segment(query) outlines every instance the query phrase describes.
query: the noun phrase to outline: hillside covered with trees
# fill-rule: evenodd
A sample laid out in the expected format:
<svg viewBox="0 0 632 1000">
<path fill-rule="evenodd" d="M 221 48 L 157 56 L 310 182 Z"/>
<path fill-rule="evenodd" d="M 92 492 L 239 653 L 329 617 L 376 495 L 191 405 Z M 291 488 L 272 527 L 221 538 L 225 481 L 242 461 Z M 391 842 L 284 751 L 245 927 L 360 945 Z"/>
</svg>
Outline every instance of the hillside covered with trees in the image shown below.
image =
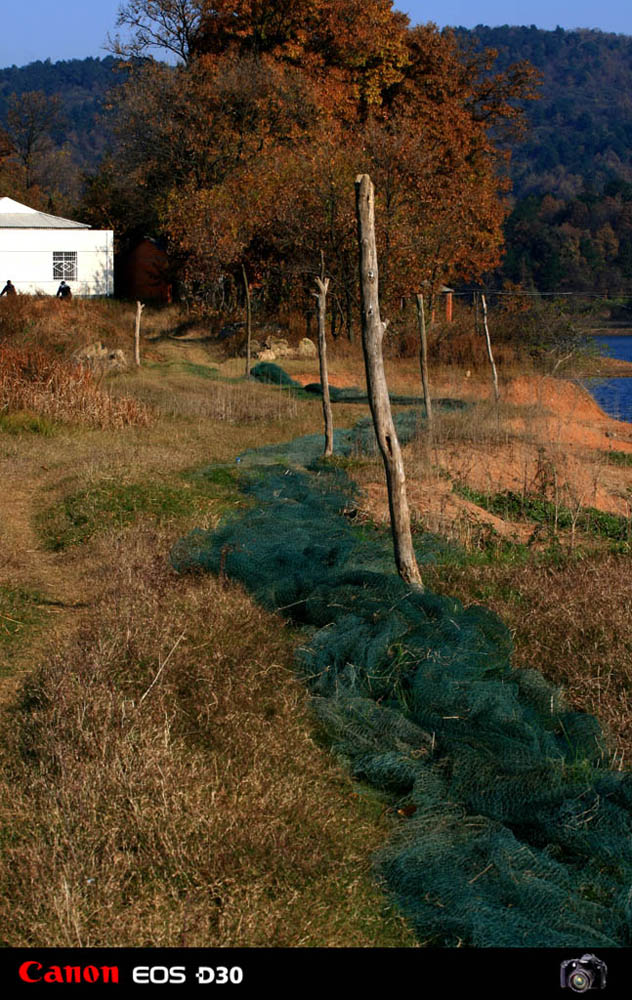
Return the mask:
<svg viewBox="0 0 632 1000">
<path fill-rule="evenodd" d="M 613 176 L 632 182 L 632 37 L 591 30 L 564 30 L 546 31 L 533 27 L 478 27 L 469 32 L 458 28 L 458 36 L 476 49 L 491 48 L 497 51 L 496 67 L 501 70 L 517 60 L 525 59 L 542 74 L 538 101 L 530 103 L 526 109 L 530 130 L 525 142 L 512 148 L 512 179 L 516 196 L 547 193 L 568 200 L 586 189 L 601 190 Z"/>
<path fill-rule="evenodd" d="M 540 72 L 539 100 L 527 104 L 528 132 L 524 142 L 512 145 L 511 154 L 514 208 L 505 225 L 506 251 L 497 281 L 507 280 L 544 292 L 576 292 L 607 296 L 629 296 L 632 292 L 632 54 L 632 37 L 589 30 L 545 31 L 532 27 L 478 27 L 470 32 L 459 30 L 459 37 L 476 50 L 490 47 L 498 52 L 496 66 L 502 70 L 517 59 L 525 59 Z"/>
<path fill-rule="evenodd" d="M 6 129 L 12 98 L 21 98 L 27 93 L 42 92 L 46 97 L 58 99 L 61 113 L 60 118 L 51 132 L 51 137 L 58 146 L 68 146 L 72 153 L 73 161 L 86 169 L 95 168 L 105 151 L 108 139 L 106 122 L 102 115 L 106 108 L 108 92 L 119 82 L 124 72 L 117 57 L 109 56 L 103 59 L 93 58 L 66 60 L 53 63 L 49 60 L 32 62 L 26 66 L 0 69 L 0 122 Z"/>
<path fill-rule="evenodd" d="M 86 178 L 96 171 L 111 142 L 107 109 L 112 89 L 124 79 L 126 72 L 119 59 L 112 56 L 105 59 L 77 59 L 54 63 L 49 60 L 35 62 L 23 67 L 0 69 L 0 193 L 39 209 L 62 215 L 71 215 L 79 211 Z"/>
<path fill-rule="evenodd" d="M 475 281 L 495 270 L 503 235 L 506 243 L 504 262 L 493 278 L 545 291 L 568 290 L 623 295 L 632 285 L 632 38 L 590 30 L 568 31 L 506 26 L 440 33 L 431 26 L 411 28 L 387 1 L 370 4 L 364 31 L 354 40 L 354 3 L 338 5 L 318 43 L 310 39 L 310 23 L 322 6 L 316 0 L 274 5 L 276 21 L 248 22 L 249 2 L 234 34 L 220 21 L 167 26 L 161 37 L 180 59 L 177 67 L 153 59 L 159 52 L 148 43 L 163 29 L 146 17 L 123 66 L 116 56 L 0 69 L 0 124 L 3 128 L 1 193 L 115 228 L 122 248 L 142 233 L 169 239 L 178 271 L 197 295 L 200 269 L 209 267 L 209 257 L 195 261 L 203 218 L 191 209 L 204 203 L 216 221 L 213 274 L 238 273 L 245 262 L 252 280 L 262 282 L 273 297 L 287 293 L 288 277 L 269 269 L 282 255 L 293 258 L 296 270 L 315 269 L 297 242 L 302 203 L 302 241 L 314 252 L 324 251 L 336 282 L 341 315 L 347 311 L 351 284 L 353 212 L 338 196 L 357 168 L 373 172 L 389 221 L 382 235 L 387 285 L 395 273 L 403 275 L 393 294 L 409 290 L 409 276 L 421 268 L 425 281 Z M 481 187 L 482 202 L 467 221 L 465 166 L 473 155 L 487 180 Z M 439 233 L 453 232 L 457 221 L 464 228 L 458 245 L 438 247 Z M 506 164 L 502 152 L 510 151 L 511 196 L 504 209 Z M 309 28 L 301 35 L 290 15 L 292 5 Z M 522 113 L 528 125 L 519 141 L 514 127 Z M 426 141 L 411 131 L 413 121 L 424 122 Z M 525 67 L 525 60 L 541 75 L 537 88 Z M 127 6 L 131 14 L 150 10 L 143 2 Z M 412 227 L 423 222 L 421 241 L 412 239 Z M 231 208 L 233 202 L 245 209 L 240 222 Z M 417 257 L 408 250 L 414 242 L 425 247 Z M 404 196 L 402 178 L 415 178 Z M 277 196 L 295 185 L 289 201 Z M 247 200 L 257 184 L 255 204 Z"/>
</svg>

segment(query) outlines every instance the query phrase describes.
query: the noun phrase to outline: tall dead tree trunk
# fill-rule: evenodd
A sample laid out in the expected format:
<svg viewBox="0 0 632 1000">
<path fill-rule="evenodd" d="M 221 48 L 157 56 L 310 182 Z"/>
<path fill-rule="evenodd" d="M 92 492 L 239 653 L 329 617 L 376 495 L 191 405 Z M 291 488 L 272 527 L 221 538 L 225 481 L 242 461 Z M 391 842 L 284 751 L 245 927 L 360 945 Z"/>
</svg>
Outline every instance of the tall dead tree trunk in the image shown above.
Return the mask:
<svg viewBox="0 0 632 1000">
<path fill-rule="evenodd" d="M 252 325 L 251 320 L 251 304 L 249 286 L 245 267 L 242 263 L 242 273 L 245 292 L 247 320 L 247 340 L 245 377 L 249 379 L 250 373 L 251 351 L 251 329 Z"/>
<path fill-rule="evenodd" d="M 327 458 L 333 454 L 333 420 L 329 389 L 327 359 L 326 336 L 326 315 L 327 295 L 329 284 L 329 279 L 325 277 L 324 259 L 321 255 L 321 276 L 316 278 L 318 292 L 314 294 L 317 300 L 318 320 L 318 347 L 323 411 L 325 430 L 325 446 L 324 454 Z"/>
<path fill-rule="evenodd" d="M 359 250 L 362 315 L 362 337 L 369 402 L 378 443 L 384 462 L 387 484 L 395 560 L 399 574 L 405 582 L 421 587 L 422 582 L 413 547 L 402 455 L 393 420 L 383 363 L 382 344 L 386 324 L 380 319 L 377 254 L 375 236 L 374 188 L 369 176 L 365 174 L 357 176 L 355 184 Z"/>
<path fill-rule="evenodd" d="M 493 383 L 496 403 L 499 403 L 499 390 L 497 373 L 492 351 L 491 341 L 488 327 L 487 308 L 485 295 L 481 293 L 481 300 L 483 315 L 483 323 L 485 334 L 488 356 L 492 372 Z"/>
<path fill-rule="evenodd" d="M 140 301 L 137 301 L 137 305 L 135 327 L 135 363 L 137 367 L 140 367 L 141 362 L 140 357 L 140 338 L 141 316 L 144 306 Z"/>
<path fill-rule="evenodd" d="M 420 338 L 420 363 L 423 391 L 429 432 L 432 432 L 432 412 L 429 388 L 427 352 L 427 338 L 423 294 L 417 294 L 416 299 Z"/>
</svg>

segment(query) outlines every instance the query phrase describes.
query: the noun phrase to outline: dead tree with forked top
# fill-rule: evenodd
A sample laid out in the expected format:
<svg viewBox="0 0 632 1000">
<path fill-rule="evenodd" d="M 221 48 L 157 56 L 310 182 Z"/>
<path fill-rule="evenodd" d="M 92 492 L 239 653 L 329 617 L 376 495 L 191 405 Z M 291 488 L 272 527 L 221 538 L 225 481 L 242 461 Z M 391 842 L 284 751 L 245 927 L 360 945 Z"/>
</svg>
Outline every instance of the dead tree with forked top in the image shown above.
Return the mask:
<svg viewBox="0 0 632 1000">
<path fill-rule="evenodd" d="M 327 458 L 333 454 L 333 421 L 329 389 L 327 361 L 326 336 L 325 327 L 327 294 L 329 286 L 329 279 L 325 277 L 324 257 L 321 253 L 321 275 L 316 280 L 318 291 L 314 294 L 317 300 L 318 322 L 318 348 L 323 411 L 325 430 L 325 446 L 324 454 Z"/>
<path fill-rule="evenodd" d="M 378 443 L 385 466 L 396 567 L 404 582 L 421 587 L 422 582 L 413 546 L 402 456 L 393 420 L 383 362 L 382 343 L 386 325 L 380 318 L 378 279 L 378 267 L 375 234 L 374 187 L 367 174 L 356 177 L 356 208 L 360 257 L 360 276 L 362 311 L 362 337 L 369 402 Z"/>
</svg>

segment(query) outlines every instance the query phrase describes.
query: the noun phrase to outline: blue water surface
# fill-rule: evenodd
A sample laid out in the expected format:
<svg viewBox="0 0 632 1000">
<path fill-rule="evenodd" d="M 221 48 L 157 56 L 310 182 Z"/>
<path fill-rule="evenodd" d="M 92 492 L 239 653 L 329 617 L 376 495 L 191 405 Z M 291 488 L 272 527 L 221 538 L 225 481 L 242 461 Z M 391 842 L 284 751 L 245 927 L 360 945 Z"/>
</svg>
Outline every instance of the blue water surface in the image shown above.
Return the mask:
<svg viewBox="0 0 632 1000">
<path fill-rule="evenodd" d="M 605 379 L 587 379 L 582 382 L 597 402 L 606 413 L 616 419 L 632 422 L 632 377 L 616 377 Z M 620 360 L 632 361 L 632 336 L 616 336 L 601 335 L 593 337 L 603 353 Z"/>
</svg>

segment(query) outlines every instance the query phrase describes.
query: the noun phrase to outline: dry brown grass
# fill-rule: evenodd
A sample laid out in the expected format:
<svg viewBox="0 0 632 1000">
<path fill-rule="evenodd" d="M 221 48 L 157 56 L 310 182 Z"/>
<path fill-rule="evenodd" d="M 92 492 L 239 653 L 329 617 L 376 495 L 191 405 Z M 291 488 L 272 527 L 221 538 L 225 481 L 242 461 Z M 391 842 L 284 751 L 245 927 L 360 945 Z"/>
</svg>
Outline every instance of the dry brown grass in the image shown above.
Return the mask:
<svg viewBox="0 0 632 1000">
<path fill-rule="evenodd" d="M 101 600 L 85 617 L 80 629 L 28 676 L 17 702 L 6 710 L 1 749 L 0 822 L 3 828 L 2 939 L 4 945 L 139 946 L 363 946 L 412 943 L 400 920 L 388 914 L 369 876 L 369 854 L 386 832 L 329 755 L 313 743 L 305 691 L 291 672 L 293 642 L 278 619 L 261 611 L 237 588 L 206 577 L 180 579 L 167 567 L 167 551 L 173 539 L 150 528 L 103 539 L 95 566 L 103 584 Z"/>
<path fill-rule="evenodd" d="M 133 344 L 133 307 L 107 300 L 95 300 L 80 298 L 64 301 L 47 296 L 19 296 L 0 300 L 0 343 L 16 346 L 36 347 L 54 352 L 59 356 L 69 356 L 78 348 L 98 340 L 106 342 L 109 347 L 131 348 Z M 127 317 L 129 312 L 129 336 Z"/>
<path fill-rule="evenodd" d="M 17 295 L 0 299 L 0 344 L 21 347 L 36 347 L 47 350 L 61 357 L 69 357 L 78 349 L 99 340 L 112 349 L 122 349 L 130 360 L 134 351 L 135 304 L 108 299 L 92 299 L 76 297 L 69 301 L 46 296 Z M 209 332 L 204 324 L 195 324 L 179 306 L 158 309 L 146 308 L 143 313 L 142 328 L 143 339 L 157 340 L 180 330 L 184 324 L 193 331 L 201 334 Z"/>
<path fill-rule="evenodd" d="M 126 395 L 131 387 L 135 399 L 167 418 L 176 419 L 216 421 L 223 424 L 245 424 L 263 421 L 288 425 L 299 417 L 299 406 L 294 394 L 285 390 L 271 392 L 263 386 L 251 381 L 232 385 L 225 382 L 211 380 L 176 371 L 161 379 L 157 379 L 154 372 L 147 375 L 142 371 L 130 378 L 124 376 L 113 383 L 111 391 L 117 397 Z"/>
<path fill-rule="evenodd" d="M 148 425 L 151 411 L 140 401 L 124 396 L 115 399 L 102 389 L 93 371 L 64 360 L 56 358 L 40 348 L 18 348 L 5 346 L 0 348 L 0 414 L 10 414 L 23 411 L 63 423 L 78 423 L 93 427 L 118 429 L 131 425 Z"/>
</svg>

